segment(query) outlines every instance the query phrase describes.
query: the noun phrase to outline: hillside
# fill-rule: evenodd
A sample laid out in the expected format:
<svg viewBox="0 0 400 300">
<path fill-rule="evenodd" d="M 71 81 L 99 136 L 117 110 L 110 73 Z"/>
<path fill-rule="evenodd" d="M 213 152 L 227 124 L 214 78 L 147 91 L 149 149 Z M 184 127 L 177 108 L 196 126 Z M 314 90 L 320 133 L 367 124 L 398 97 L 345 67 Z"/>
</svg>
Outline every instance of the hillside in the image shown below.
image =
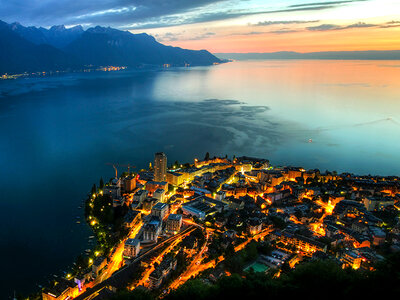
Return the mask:
<svg viewBox="0 0 400 300">
<path fill-rule="evenodd" d="M 111 65 L 133 67 L 149 65 L 156 66 L 167 64 L 174 66 L 189 66 L 211 65 L 222 61 L 205 50 L 190 50 L 164 45 L 156 41 L 154 37 L 144 33 L 136 34 L 107 27 L 107 28 L 99 26 L 85 30 L 80 26 L 68 28 L 62 25 L 54 26 L 49 29 L 32 27 L 25 27 L 18 23 L 8 24 L 0 20 L 0 74 L 9 73 L 14 73 L 65 70 L 78 70 L 88 67 L 107 66 Z"/>
</svg>

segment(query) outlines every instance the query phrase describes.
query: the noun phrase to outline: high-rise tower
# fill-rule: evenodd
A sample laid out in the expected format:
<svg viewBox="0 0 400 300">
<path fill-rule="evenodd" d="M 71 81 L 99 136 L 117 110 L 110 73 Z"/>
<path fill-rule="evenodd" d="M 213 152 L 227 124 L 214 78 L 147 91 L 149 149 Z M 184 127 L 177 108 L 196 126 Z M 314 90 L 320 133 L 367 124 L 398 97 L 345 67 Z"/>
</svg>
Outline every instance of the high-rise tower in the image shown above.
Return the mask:
<svg viewBox="0 0 400 300">
<path fill-rule="evenodd" d="M 159 152 L 155 154 L 154 165 L 154 181 L 160 182 L 162 181 L 166 181 L 167 163 L 167 157 L 164 152 Z"/>
</svg>

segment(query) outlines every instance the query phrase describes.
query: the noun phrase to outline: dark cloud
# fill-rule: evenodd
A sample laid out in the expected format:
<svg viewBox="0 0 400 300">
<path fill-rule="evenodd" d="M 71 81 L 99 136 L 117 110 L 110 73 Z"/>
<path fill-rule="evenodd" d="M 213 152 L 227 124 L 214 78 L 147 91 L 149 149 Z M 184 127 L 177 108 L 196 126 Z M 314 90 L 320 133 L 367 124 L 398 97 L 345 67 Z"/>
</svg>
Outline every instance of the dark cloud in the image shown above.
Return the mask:
<svg viewBox="0 0 400 300">
<path fill-rule="evenodd" d="M 400 21 L 388 21 L 390 22 L 386 22 L 386 23 L 379 26 L 381 28 L 385 28 L 400 27 Z"/>
<path fill-rule="evenodd" d="M 305 29 L 312 31 L 323 31 L 334 30 L 340 28 L 340 26 L 332 24 L 320 24 L 322 25 L 308 27 Z"/>
<path fill-rule="evenodd" d="M 396 68 L 400 68 L 400 65 L 379 65 L 379 67 L 383 67 Z"/>
<path fill-rule="evenodd" d="M 268 26 L 275 25 L 292 24 L 299 24 L 312 23 L 319 22 L 319 20 L 309 20 L 311 21 L 305 20 L 306 21 L 300 20 L 283 20 L 281 21 L 267 21 L 259 22 L 255 24 L 251 24 L 249 25 L 258 26 Z"/>
<path fill-rule="evenodd" d="M 244 36 L 254 35 L 258 35 L 268 33 L 265 31 L 252 31 L 250 32 L 235 32 L 228 35 L 233 36 L 241 35 Z"/>
<path fill-rule="evenodd" d="M 16 0 L 12 1 L 0 1 L 0 19 L 11 22 L 16 21 L 28 24 L 47 26 L 56 24 L 79 23 L 107 24 L 114 25 L 145 21 L 165 16 L 182 13 L 214 3 L 228 1 L 226 0 L 193 0 L 189 1 L 175 0 L 89 0 L 82 1 L 70 0 L 56 0 L 52 1 L 36 0 L 27 1 L 25 0 Z"/>
<path fill-rule="evenodd" d="M 299 32 L 299 30 L 291 29 L 287 28 L 283 28 L 281 29 L 270 31 L 269 32 L 269 33 L 278 34 L 283 34 L 292 33 Z"/>
<path fill-rule="evenodd" d="M 343 1 L 328 1 L 322 2 L 306 3 L 290 5 L 289 7 L 304 7 L 321 6 L 327 6 L 338 5 L 347 4 L 355 2 L 364 2 L 369 0 L 345 0 Z"/>
<path fill-rule="evenodd" d="M 206 39 L 215 35 L 217 34 L 213 32 L 203 32 L 205 33 L 195 35 L 190 38 L 186 38 L 182 35 L 185 31 L 178 32 L 176 33 L 168 32 L 164 34 L 156 34 L 155 37 L 158 41 L 163 42 L 167 41 L 168 42 L 180 40 L 199 40 Z"/>
<path fill-rule="evenodd" d="M 375 24 L 370 24 L 362 22 L 358 22 L 358 23 L 351 24 L 346 26 L 342 26 L 333 24 L 323 24 L 316 26 L 306 27 L 307 30 L 314 31 L 322 31 L 339 30 L 343 30 L 355 28 L 364 28 L 375 27 L 379 26 Z"/>
<path fill-rule="evenodd" d="M 0 19 L 9 22 L 19 21 L 25 25 L 48 26 L 56 24 L 73 24 L 106 25 L 128 29 L 145 29 L 165 27 L 230 19 L 248 15 L 262 14 L 285 13 L 302 11 L 325 10 L 353 2 L 366 1 L 368 0 L 338 1 L 321 2 L 298 4 L 287 6 L 275 10 L 246 8 L 242 9 L 233 8 L 232 1 L 228 0 L 152 0 L 87 0 L 83 1 L 69 0 L 9 0 L 0 2 Z M 210 8 L 211 4 L 225 3 L 226 8 L 217 9 Z M 281 21 L 285 24 L 291 21 Z"/>
<path fill-rule="evenodd" d="M 179 39 L 182 34 L 183 33 L 176 33 L 168 32 L 166 33 L 161 35 L 157 34 L 155 36 L 156 39 L 161 42 L 170 41 L 175 41 L 179 40 Z"/>
<path fill-rule="evenodd" d="M 191 17 L 189 16 L 181 17 L 183 16 L 170 16 L 163 18 L 157 19 L 153 19 L 148 22 L 140 23 L 125 27 L 128 29 L 148 29 L 166 27 L 176 26 L 188 24 L 202 23 L 236 18 L 251 15 L 269 14 L 282 13 L 288 13 L 292 12 L 305 11 L 324 10 L 335 7 L 334 5 L 330 6 L 324 6 L 303 7 L 293 8 L 287 8 L 276 10 L 262 10 L 258 11 L 246 10 L 229 10 L 225 11 L 213 12 L 200 13 Z"/>
<path fill-rule="evenodd" d="M 245 34 L 248 35 L 256 35 L 263 34 L 266 32 L 258 31 L 252 31 Z"/>
<path fill-rule="evenodd" d="M 380 28 L 391 28 L 400 27 L 400 24 L 396 24 L 398 25 L 382 25 L 378 27 Z"/>
<path fill-rule="evenodd" d="M 347 26 L 342 29 L 360 28 L 374 27 L 378 26 L 374 24 L 370 24 L 362 22 L 357 22 L 359 23 L 355 23 Z"/>
<path fill-rule="evenodd" d="M 268 13 L 270 11 L 257 11 L 231 10 L 226 10 L 228 11 L 212 12 L 201 13 L 191 16 L 169 16 L 150 20 L 147 22 L 137 24 L 125 27 L 128 29 L 146 29 L 166 27 L 176 26 L 189 24 L 202 23 L 214 21 L 218 21 L 222 20 L 235 18 L 248 15 L 252 15 Z"/>
<path fill-rule="evenodd" d="M 195 36 L 189 39 L 190 40 L 200 40 L 208 38 L 213 36 L 216 34 L 213 32 L 208 32 L 198 35 Z"/>
</svg>

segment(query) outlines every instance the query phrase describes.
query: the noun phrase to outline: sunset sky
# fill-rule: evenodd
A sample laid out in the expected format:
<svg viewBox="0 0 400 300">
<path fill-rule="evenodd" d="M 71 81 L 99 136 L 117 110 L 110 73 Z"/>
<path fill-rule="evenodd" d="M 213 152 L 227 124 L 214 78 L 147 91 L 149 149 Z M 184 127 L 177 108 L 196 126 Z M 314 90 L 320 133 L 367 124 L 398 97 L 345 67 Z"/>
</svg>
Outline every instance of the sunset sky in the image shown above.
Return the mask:
<svg viewBox="0 0 400 300">
<path fill-rule="evenodd" d="M 159 41 L 165 44 L 192 49 L 206 49 L 214 53 L 227 52 L 259 52 L 292 51 L 304 52 L 334 50 L 389 50 L 400 49 L 400 0 L 345 0 L 341 1 L 301 0 L 221 0 L 217 1 L 203 0 L 89 0 L 82 1 L 70 0 L 13 0 L 0 2 L 0 19 L 7 22 L 19 22 L 23 25 L 48 27 L 52 25 L 64 24 L 68 26 L 80 24 L 86 28 L 97 25 L 108 26 L 137 33 L 145 32 L 152 35 Z"/>
</svg>

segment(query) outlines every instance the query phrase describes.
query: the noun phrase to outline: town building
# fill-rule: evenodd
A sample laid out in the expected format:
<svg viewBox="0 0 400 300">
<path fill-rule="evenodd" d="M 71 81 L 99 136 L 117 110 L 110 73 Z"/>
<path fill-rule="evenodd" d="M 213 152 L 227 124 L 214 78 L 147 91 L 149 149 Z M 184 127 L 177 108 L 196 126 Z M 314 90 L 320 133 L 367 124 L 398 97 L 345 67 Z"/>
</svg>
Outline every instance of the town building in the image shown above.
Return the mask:
<svg viewBox="0 0 400 300">
<path fill-rule="evenodd" d="M 182 173 L 176 172 L 172 172 L 168 171 L 166 175 L 166 181 L 170 184 L 176 186 L 180 186 L 184 181 L 184 177 Z"/>
<path fill-rule="evenodd" d="M 120 181 L 115 181 L 115 179 L 114 179 L 112 184 L 104 186 L 103 189 L 103 195 L 108 195 L 113 199 L 119 199 L 121 196 L 121 192 Z"/>
<path fill-rule="evenodd" d="M 261 232 L 262 228 L 262 222 L 259 218 L 253 217 L 254 218 L 250 218 L 248 222 L 248 231 L 250 235 L 254 235 L 260 232 Z"/>
<path fill-rule="evenodd" d="M 160 188 L 156 190 L 155 190 L 153 194 L 153 198 L 159 199 L 157 200 L 160 202 L 165 202 L 165 197 L 166 191 L 164 189 L 160 189 Z"/>
<path fill-rule="evenodd" d="M 114 209 L 116 207 L 123 206 L 125 203 L 125 199 L 124 197 L 120 197 L 118 198 L 113 198 L 113 205 Z"/>
<path fill-rule="evenodd" d="M 56 282 L 55 283 L 51 288 L 45 288 L 42 292 L 42 299 L 45 300 L 62 300 L 75 298 L 79 293 L 79 290 L 77 285 L 73 282 L 69 280 L 62 278 Z"/>
<path fill-rule="evenodd" d="M 215 199 L 217 200 L 222 201 L 224 200 L 226 196 L 226 192 L 224 191 L 218 191 L 216 194 Z"/>
<path fill-rule="evenodd" d="M 157 217 L 161 220 L 163 220 L 168 213 L 168 204 L 160 202 L 157 202 L 153 207 L 151 211 L 151 215 Z"/>
<path fill-rule="evenodd" d="M 353 251 L 349 250 L 346 250 L 342 255 L 340 259 L 343 264 L 344 264 L 344 267 L 348 266 L 349 267 L 353 267 L 351 268 L 356 269 L 360 268 L 362 260 L 362 257 L 357 253 Z"/>
<path fill-rule="evenodd" d="M 164 181 L 148 181 L 145 186 L 145 188 L 149 193 L 151 195 L 158 189 L 162 189 L 165 191 L 169 190 L 168 189 L 168 182 Z"/>
<path fill-rule="evenodd" d="M 125 241 L 124 249 L 123 254 L 124 258 L 128 258 L 130 259 L 135 257 L 139 254 L 140 250 L 140 240 L 135 238 L 130 238 Z"/>
<path fill-rule="evenodd" d="M 154 163 L 154 181 L 159 181 L 157 182 L 166 181 L 167 167 L 167 157 L 164 152 L 159 152 L 155 154 Z"/>
<path fill-rule="evenodd" d="M 147 211 L 151 211 L 153 207 L 158 201 L 158 199 L 150 197 L 147 197 L 143 202 L 143 210 Z"/>
<path fill-rule="evenodd" d="M 133 196 L 133 201 L 138 201 L 139 203 L 143 203 L 143 202 L 146 198 L 148 195 L 148 191 L 146 190 L 138 190 Z"/>
<path fill-rule="evenodd" d="M 140 220 L 141 216 L 141 212 L 137 210 L 129 210 L 127 214 L 125 215 L 124 219 L 124 223 L 125 227 L 132 227 Z"/>
<path fill-rule="evenodd" d="M 177 260 L 171 257 L 166 257 L 160 264 L 150 275 L 149 278 L 149 285 L 150 289 L 156 289 L 160 287 L 164 279 L 169 275 L 171 271 L 175 269 L 177 264 Z"/>
<path fill-rule="evenodd" d="M 386 239 L 386 234 L 383 230 L 378 227 L 371 226 L 370 228 L 372 239 L 372 241 L 373 245 L 378 246 L 380 246 L 384 244 Z"/>
<path fill-rule="evenodd" d="M 149 222 L 144 225 L 143 232 L 143 242 L 157 242 L 157 240 L 161 231 L 162 227 L 162 221 L 157 217 L 153 217 Z"/>
<path fill-rule="evenodd" d="M 170 233 L 175 234 L 180 231 L 180 229 L 182 225 L 182 215 L 178 214 L 170 214 L 167 219 L 166 224 L 166 233 Z"/>
<path fill-rule="evenodd" d="M 303 252 L 306 256 L 312 256 L 313 253 L 318 251 L 325 252 L 326 252 L 327 248 L 328 247 L 324 244 L 315 240 L 298 234 L 294 234 L 283 230 L 280 241 L 284 243 L 285 244 L 289 244 L 296 247 L 299 251 Z"/>
<path fill-rule="evenodd" d="M 94 277 L 97 277 L 101 272 L 107 264 L 107 260 L 105 257 L 101 256 L 98 256 L 94 261 L 92 265 L 92 272 Z"/>
<path fill-rule="evenodd" d="M 369 211 L 380 211 L 384 210 L 387 206 L 393 206 L 394 204 L 394 199 L 390 197 L 385 197 L 381 198 L 375 197 L 367 197 L 363 199 L 363 202 L 368 212 Z"/>
<path fill-rule="evenodd" d="M 133 175 L 129 175 L 123 179 L 123 188 L 125 192 L 132 192 L 136 187 L 136 179 Z"/>
<path fill-rule="evenodd" d="M 182 205 L 182 210 L 185 215 L 189 215 L 194 216 L 200 219 L 204 219 L 206 216 L 214 214 L 217 212 L 221 212 L 228 205 L 220 201 L 202 195 L 196 197 L 192 200 Z"/>
</svg>

